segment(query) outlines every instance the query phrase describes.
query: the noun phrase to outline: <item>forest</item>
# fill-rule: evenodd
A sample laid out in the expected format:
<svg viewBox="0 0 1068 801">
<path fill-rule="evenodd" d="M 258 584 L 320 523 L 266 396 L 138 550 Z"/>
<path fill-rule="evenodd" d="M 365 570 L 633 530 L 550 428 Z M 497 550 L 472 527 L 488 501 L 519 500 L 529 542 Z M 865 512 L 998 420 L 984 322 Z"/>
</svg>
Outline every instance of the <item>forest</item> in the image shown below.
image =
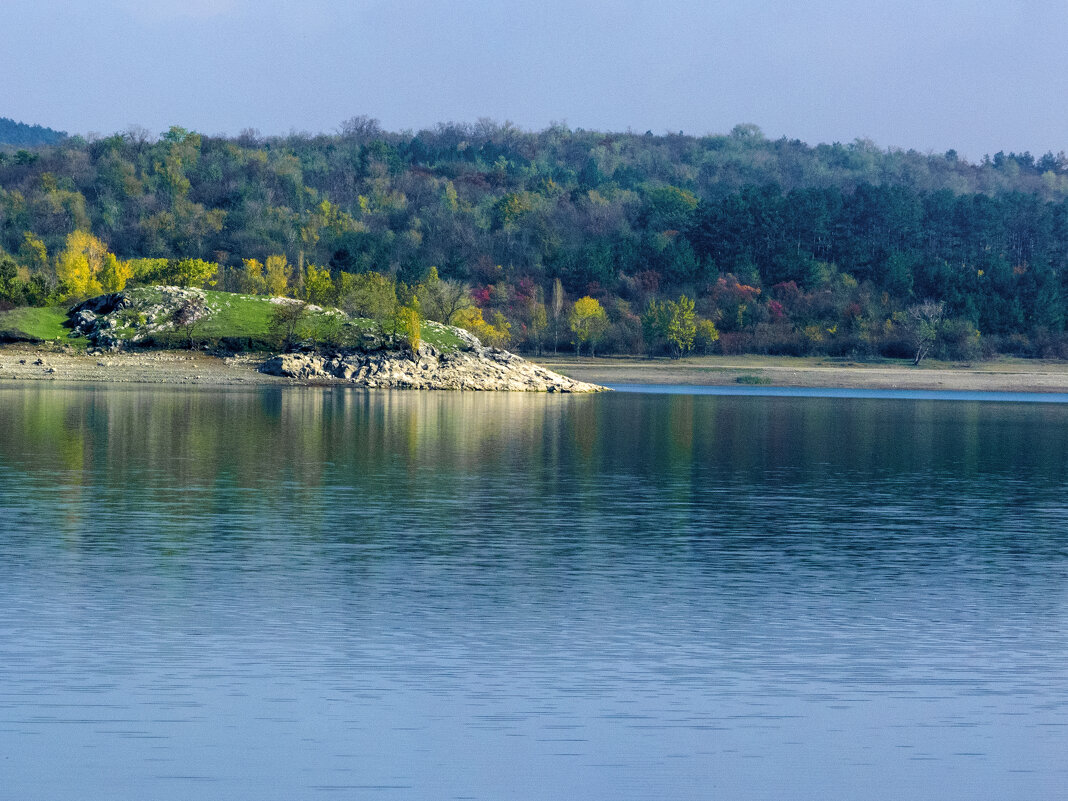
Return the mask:
<svg viewBox="0 0 1068 801">
<path fill-rule="evenodd" d="M 233 291 L 287 294 L 318 303 L 352 307 L 366 301 L 367 288 L 385 283 L 408 311 L 466 324 L 501 345 L 526 352 L 575 345 L 599 354 L 751 353 L 914 358 L 919 350 L 955 360 L 1001 355 L 1068 358 L 1065 327 L 1068 272 L 1068 156 L 1001 152 L 970 162 L 951 151 L 936 154 L 880 147 L 867 140 L 811 146 L 798 140 L 766 138 L 756 125 L 739 125 L 725 135 L 596 132 L 557 125 L 535 132 L 487 120 L 411 132 L 386 132 L 375 120 L 360 116 L 342 124 L 337 134 L 213 137 L 175 126 L 158 136 L 138 127 L 108 137 L 60 137 L 46 143 L 0 145 L 0 307 L 68 304 L 86 295 L 135 283 L 170 282 Z"/>
<path fill-rule="evenodd" d="M 66 133 L 37 125 L 30 125 L 0 116 L 0 147 L 5 145 L 32 146 L 53 144 L 60 141 L 66 137 Z"/>
</svg>

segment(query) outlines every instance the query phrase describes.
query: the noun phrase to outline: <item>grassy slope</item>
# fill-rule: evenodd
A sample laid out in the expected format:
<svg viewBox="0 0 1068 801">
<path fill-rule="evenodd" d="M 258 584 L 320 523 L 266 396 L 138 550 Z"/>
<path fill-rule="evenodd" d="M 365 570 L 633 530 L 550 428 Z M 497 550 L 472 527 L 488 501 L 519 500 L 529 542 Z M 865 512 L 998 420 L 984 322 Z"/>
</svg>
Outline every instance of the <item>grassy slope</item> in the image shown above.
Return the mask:
<svg viewBox="0 0 1068 801">
<path fill-rule="evenodd" d="M 266 341 L 272 316 L 277 306 L 264 297 L 210 291 L 206 293 L 209 305 L 219 308 L 217 312 L 195 329 L 196 340 L 209 340 L 227 337 Z M 460 339 L 446 329 L 441 329 L 436 326 L 423 325 L 422 339 L 440 349 L 450 350 L 458 348 L 462 344 Z M 376 328 L 375 323 L 368 319 L 356 318 L 351 321 L 356 328 L 371 331 Z"/>
<path fill-rule="evenodd" d="M 257 349 L 269 350 L 273 348 L 269 330 L 272 316 L 278 306 L 265 297 L 214 291 L 206 291 L 206 298 L 210 306 L 217 311 L 194 328 L 193 337 L 195 345 L 210 344 L 225 339 Z M 4 315 L 0 315 L 0 330 L 15 329 L 41 340 L 58 339 L 84 343 L 84 340 L 67 340 L 70 330 L 61 326 L 66 317 L 66 308 L 43 309 L 24 308 L 5 313 L 18 321 L 25 319 L 32 321 L 32 325 L 6 324 Z M 448 329 L 432 324 L 422 327 L 422 339 L 442 350 L 454 350 L 462 346 L 462 341 Z M 188 338 L 183 332 L 169 331 L 152 337 L 158 344 L 167 347 L 184 348 L 188 346 Z M 132 290 L 138 304 L 150 305 L 159 301 L 160 293 L 149 286 Z M 351 325 L 361 330 L 374 331 L 377 327 L 373 321 L 362 318 L 351 319 Z M 119 333 L 129 336 L 134 333 L 132 329 L 122 329 Z M 330 315 L 312 315 L 321 319 L 337 319 Z"/>
<path fill-rule="evenodd" d="M 58 339 L 73 344 L 85 344 L 84 338 L 68 339 L 71 330 L 63 325 L 67 318 L 67 309 L 63 307 L 23 307 L 0 313 L 0 335 L 7 332 L 17 337 L 21 336 L 33 340 L 45 341 Z"/>
<path fill-rule="evenodd" d="M 236 340 L 246 340 L 255 346 L 268 347 L 269 327 L 272 313 L 276 307 L 266 298 L 210 291 L 206 293 L 209 305 L 219 310 L 194 328 L 193 340 L 199 344 L 225 338 Z M 184 347 L 187 339 L 181 332 L 168 332 L 154 337 L 158 342 Z"/>
</svg>

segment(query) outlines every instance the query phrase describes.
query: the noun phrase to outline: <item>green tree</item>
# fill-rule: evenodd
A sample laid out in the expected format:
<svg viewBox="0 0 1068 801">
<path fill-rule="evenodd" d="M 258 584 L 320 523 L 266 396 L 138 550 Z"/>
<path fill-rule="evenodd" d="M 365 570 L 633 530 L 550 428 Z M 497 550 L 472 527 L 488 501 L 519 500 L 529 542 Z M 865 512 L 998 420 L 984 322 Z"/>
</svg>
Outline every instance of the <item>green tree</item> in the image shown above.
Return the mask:
<svg viewBox="0 0 1068 801">
<path fill-rule="evenodd" d="M 646 191 L 644 212 L 649 229 L 659 232 L 670 230 L 680 231 L 688 228 L 699 203 L 698 199 L 692 192 L 672 186 L 661 186 Z"/>
<path fill-rule="evenodd" d="M 339 277 L 339 298 L 342 308 L 352 316 L 368 318 L 383 324 L 392 318 L 398 306 L 397 289 L 396 284 L 390 277 L 374 272 L 358 274 L 341 273 Z"/>
<path fill-rule="evenodd" d="M 695 343 L 695 348 L 706 355 L 710 353 L 715 342 L 719 341 L 719 332 L 712 321 L 704 318 L 698 318 L 696 322 Z"/>
<path fill-rule="evenodd" d="M 19 250 L 20 261 L 32 272 L 44 272 L 48 267 L 48 252 L 43 240 L 30 231 L 24 231 Z"/>
<path fill-rule="evenodd" d="M 129 262 L 119 260 L 114 254 L 106 253 L 100 275 L 100 282 L 104 292 L 119 292 L 123 290 L 133 274 L 133 270 Z"/>
<path fill-rule="evenodd" d="M 5 301 L 14 305 L 21 305 L 23 298 L 22 284 L 18 277 L 18 264 L 6 253 L 0 250 L 0 301 Z"/>
<path fill-rule="evenodd" d="M 696 333 L 696 324 L 695 305 L 693 300 L 682 294 L 676 302 L 668 301 L 668 318 L 666 332 L 666 337 L 671 347 L 673 357 L 678 358 L 692 349 Z"/>
<path fill-rule="evenodd" d="M 421 341 L 421 319 L 418 309 L 409 305 L 405 305 L 398 308 L 395 314 L 394 328 L 396 333 L 402 337 L 409 347 L 413 358 L 418 358 Z"/>
<path fill-rule="evenodd" d="M 654 355 L 663 351 L 667 346 L 667 333 L 670 320 L 670 308 L 668 302 L 660 302 L 653 298 L 647 305 L 641 316 L 642 337 L 648 354 Z"/>
<path fill-rule="evenodd" d="M 531 305 L 529 310 L 528 325 L 528 338 L 536 354 L 540 356 L 542 353 L 545 333 L 548 327 L 548 319 L 545 304 L 535 300 Z"/>
<path fill-rule="evenodd" d="M 168 271 L 170 263 L 168 259 L 154 258 L 138 258 L 126 261 L 130 274 L 130 280 L 141 284 L 154 283 L 163 283 L 167 282 Z"/>
</svg>

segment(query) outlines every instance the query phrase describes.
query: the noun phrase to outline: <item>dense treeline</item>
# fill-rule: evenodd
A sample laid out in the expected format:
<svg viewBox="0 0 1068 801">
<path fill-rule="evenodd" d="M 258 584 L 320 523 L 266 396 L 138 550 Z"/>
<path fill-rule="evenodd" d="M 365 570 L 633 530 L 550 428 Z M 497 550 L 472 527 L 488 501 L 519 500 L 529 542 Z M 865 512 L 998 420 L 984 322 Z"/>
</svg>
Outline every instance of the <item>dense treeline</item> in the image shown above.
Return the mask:
<svg viewBox="0 0 1068 801">
<path fill-rule="evenodd" d="M 922 339 L 947 356 L 970 358 L 989 352 L 1068 356 L 1065 324 L 1068 247 L 1068 158 L 1063 155 L 999 154 L 971 164 L 951 152 L 935 155 L 878 148 L 867 141 L 811 147 L 797 140 L 767 140 L 755 126 L 743 124 L 724 136 L 610 134 L 555 127 L 536 133 L 487 122 L 409 133 L 386 133 L 372 120 L 357 117 L 332 136 L 210 138 L 175 127 L 158 138 L 136 130 L 92 141 L 74 137 L 47 147 L 0 153 L 0 247 L 9 255 L 0 270 L 0 293 L 9 303 L 52 302 L 89 289 L 70 278 L 71 236 L 89 236 L 126 265 L 126 281 L 161 277 L 170 265 L 201 263 L 220 288 L 249 291 L 249 263 L 282 270 L 272 286 L 296 295 L 338 302 L 355 276 L 376 272 L 401 287 L 419 287 L 432 272 L 447 284 L 465 287 L 465 298 L 517 348 L 583 340 L 600 352 L 679 353 L 696 346 L 710 350 L 799 353 L 914 355 Z M 596 322 L 582 335 L 570 323 L 581 299 Z M 681 339 L 670 332 L 680 319 L 686 321 Z"/>
<path fill-rule="evenodd" d="M 66 133 L 38 125 L 30 125 L 0 116 L 0 148 L 4 145 L 12 145 L 30 147 L 55 144 L 66 137 Z"/>
</svg>

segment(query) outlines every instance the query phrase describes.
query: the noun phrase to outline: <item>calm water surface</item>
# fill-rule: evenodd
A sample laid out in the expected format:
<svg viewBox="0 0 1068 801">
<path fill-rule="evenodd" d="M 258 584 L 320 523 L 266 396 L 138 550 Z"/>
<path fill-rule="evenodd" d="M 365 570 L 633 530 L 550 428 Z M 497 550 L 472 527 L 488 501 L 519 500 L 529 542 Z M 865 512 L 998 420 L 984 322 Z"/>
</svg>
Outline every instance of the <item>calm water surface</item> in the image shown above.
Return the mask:
<svg viewBox="0 0 1068 801">
<path fill-rule="evenodd" d="M 15 386 L 0 389 L 0 799 L 78 799 L 1065 799 L 1068 785 L 1068 405 L 895 399 L 636 394 L 572 397 L 266 389 L 244 392 Z"/>
</svg>

